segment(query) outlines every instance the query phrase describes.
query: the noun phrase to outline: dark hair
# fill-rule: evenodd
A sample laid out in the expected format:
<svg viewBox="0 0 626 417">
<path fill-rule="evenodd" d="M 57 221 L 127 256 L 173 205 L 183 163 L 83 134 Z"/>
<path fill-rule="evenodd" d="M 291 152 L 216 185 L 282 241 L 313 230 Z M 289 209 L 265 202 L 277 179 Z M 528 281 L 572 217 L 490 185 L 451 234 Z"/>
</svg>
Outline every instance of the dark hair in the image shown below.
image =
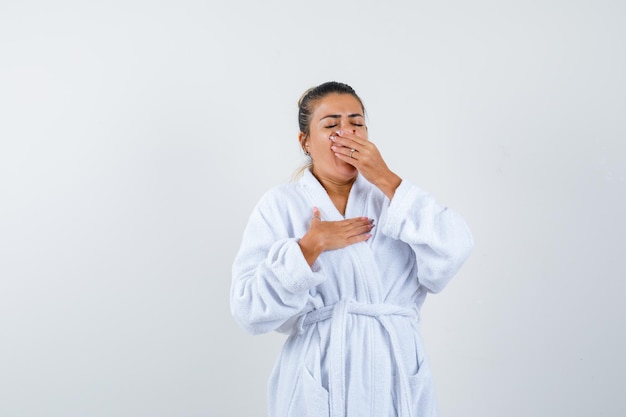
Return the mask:
<svg viewBox="0 0 626 417">
<path fill-rule="evenodd" d="M 307 137 L 310 133 L 310 127 L 311 117 L 313 113 L 315 103 L 330 94 L 349 94 L 356 98 L 365 112 L 364 106 L 362 101 L 353 88 L 346 84 L 334 81 L 330 81 L 308 89 L 301 97 L 298 102 L 299 111 L 298 114 L 298 120 L 300 131 L 304 133 Z"/>
</svg>

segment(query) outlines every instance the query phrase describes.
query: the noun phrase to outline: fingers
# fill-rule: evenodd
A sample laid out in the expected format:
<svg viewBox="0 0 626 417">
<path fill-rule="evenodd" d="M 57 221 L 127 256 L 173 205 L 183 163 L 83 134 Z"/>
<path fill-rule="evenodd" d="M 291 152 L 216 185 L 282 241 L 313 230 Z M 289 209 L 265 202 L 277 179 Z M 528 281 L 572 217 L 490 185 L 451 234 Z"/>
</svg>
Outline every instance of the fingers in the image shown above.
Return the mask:
<svg viewBox="0 0 626 417">
<path fill-rule="evenodd" d="M 332 136 L 352 140 L 358 143 L 364 144 L 368 141 L 367 134 L 367 128 L 365 131 L 354 129 L 350 130 L 340 130 L 333 132 Z"/>
<path fill-rule="evenodd" d="M 348 159 L 354 160 L 352 162 L 358 160 L 361 152 L 364 148 L 362 146 L 354 144 L 350 145 L 347 141 L 337 138 L 331 139 L 334 143 L 331 147 L 336 156 L 342 157 L 343 161 L 350 162 Z"/>
<path fill-rule="evenodd" d="M 360 152 L 354 148 L 348 148 L 344 147 L 332 146 L 331 148 L 335 153 L 335 155 L 346 162 L 350 163 L 353 165 L 358 161 L 360 156 Z"/>
<path fill-rule="evenodd" d="M 321 221 L 321 214 L 320 210 L 316 207 L 313 207 L 313 210 L 312 219 L 316 220 Z"/>
<path fill-rule="evenodd" d="M 337 157 L 346 162 L 358 168 L 359 166 L 358 161 L 370 158 L 374 155 L 375 145 L 367 140 L 354 135 L 350 135 L 342 132 L 336 132 L 328 138 L 333 142 L 331 148 Z"/>
<path fill-rule="evenodd" d="M 361 235 L 366 234 L 372 230 L 374 226 L 373 220 L 366 217 L 359 217 L 361 218 L 349 219 L 345 220 L 341 222 L 338 222 L 341 227 L 343 233 L 346 238 L 353 238 Z"/>
<path fill-rule="evenodd" d="M 353 244 L 363 242 L 369 239 L 372 235 L 368 233 L 364 233 L 364 234 L 357 235 L 352 237 L 348 239 L 348 243 L 351 244 Z"/>
<path fill-rule="evenodd" d="M 332 135 L 328 138 L 337 146 L 344 147 L 351 149 L 351 148 L 362 149 L 368 145 L 369 141 L 354 135 L 337 134 L 339 132 L 334 132 L 336 133 Z"/>
<path fill-rule="evenodd" d="M 366 217 L 360 217 L 337 221 L 321 221 L 321 214 L 318 208 L 314 207 L 312 211 L 312 219 L 309 231 L 304 234 L 299 240 L 298 243 L 308 264 L 312 265 L 320 254 L 325 251 L 331 250 L 340 249 L 353 244 L 365 241 L 372 236 L 369 232 L 374 228 L 373 220 Z"/>
<path fill-rule="evenodd" d="M 374 227 L 373 221 L 368 219 L 364 222 L 361 221 L 353 223 L 352 228 L 348 231 L 347 236 L 347 243 L 352 244 L 362 242 L 367 240 L 373 235 L 369 234 Z"/>
<path fill-rule="evenodd" d="M 374 220 L 366 217 L 359 217 L 338 221 L 314 221 L 319 218 L 314 215 L 319 214 L 319 210 L 313 209 L 314 216 L 309 230 L 321 241 L 325 250 L 341 248 L 351 244 L 366 240 L 371 237 L 370 233 L 374 226 Z"/>
<path fill-rule="evenodd" d="M 374 220 L 366 217 L 358 217 L 337 221 L 331 221 L 323 222 L 325 226 L 330 229 L 335 230 L 342 233 L 350 233 L 355 230 L 361 229 L 365 229 L 370 230 L 374 225 Z"/>
<path fill-rule="evenodd" d="M 341 221 L 353 227 L 369 226 L 373 226 L 374 219 L 371 219 L 367 217 L 358 217 L 354 218 L 348 219 Z"/>
</svg>

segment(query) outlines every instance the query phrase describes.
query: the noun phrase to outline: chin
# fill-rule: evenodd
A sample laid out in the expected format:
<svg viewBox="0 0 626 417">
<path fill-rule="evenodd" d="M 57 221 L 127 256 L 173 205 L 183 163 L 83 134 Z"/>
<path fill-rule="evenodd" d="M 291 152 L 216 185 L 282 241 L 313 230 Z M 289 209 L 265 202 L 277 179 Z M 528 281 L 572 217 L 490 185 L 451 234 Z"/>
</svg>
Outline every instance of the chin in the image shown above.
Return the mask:
<svg viewBox="0 0 626 417">
<path fill-rule="evenodd" d="M 314 164 L 313 173 L 319 180 L 319 176 L 336 181 L 341 182 L 345 182 L 353 180 L 357 177 L 358 171 L 355 167 L 347 163 L 339 161 L 332 164 L 327 164 L 324 166 L 318 165 L 317 168 Z"/>
<path fill-rule="evenodd" d="M 358 173 L 358 170 L 353 166 L 349 164 L 345 163 L 341 165 L 343 166 L 338 166 L 336 170 L 336 171 L 339 176 L 346 177 L 347 179 L 351 179 L 356 177 Z"/>
</svg>

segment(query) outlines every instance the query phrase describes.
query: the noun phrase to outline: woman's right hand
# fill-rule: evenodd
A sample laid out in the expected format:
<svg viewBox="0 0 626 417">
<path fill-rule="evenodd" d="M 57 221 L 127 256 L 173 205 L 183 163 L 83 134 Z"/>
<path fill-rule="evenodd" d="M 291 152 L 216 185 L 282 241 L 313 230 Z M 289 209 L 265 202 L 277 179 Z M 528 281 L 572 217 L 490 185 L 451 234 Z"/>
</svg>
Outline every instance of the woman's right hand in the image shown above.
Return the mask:
<svg viewBox="0 0 626 417">
<path fill-rule="evenodd" d="M 340 249 L 349 245 L 365 241 L 371 237 L 370 232 L 374 226 L 373 221 L 366 217 L 359 217 L 337 221 L 322 221 L 320 212 L 318 208 L 314 207 L 310 226 L 309 230 L 298 242 L 304 256 L 311 267 L 315 261 L 322 252 L 330 250 Z"/>
</svg>

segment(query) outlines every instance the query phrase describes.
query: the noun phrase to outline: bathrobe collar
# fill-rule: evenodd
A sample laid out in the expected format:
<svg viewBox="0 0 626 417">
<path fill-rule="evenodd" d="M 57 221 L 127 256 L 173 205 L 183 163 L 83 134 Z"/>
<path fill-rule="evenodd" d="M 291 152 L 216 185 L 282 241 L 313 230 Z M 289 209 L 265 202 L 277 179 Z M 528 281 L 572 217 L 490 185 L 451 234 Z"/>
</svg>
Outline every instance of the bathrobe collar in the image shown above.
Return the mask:
<svg viewBox="0 0 626 417">
<path fill-rule="evenodd" d="M 322 220 L 334 221 L 361 216 L 367 216 L 366 209 L 366 205 L 369 193 L 372 188 L 367 180 L 359 173 L 350 191 L 344 216 L 339 212 L 328 195 L 325 189 L 309 169 L 306 169 L 299 183 L 309 195 L 312 200 L 314 205 L 318 207 L 322 216 Z"/>
</svg>

